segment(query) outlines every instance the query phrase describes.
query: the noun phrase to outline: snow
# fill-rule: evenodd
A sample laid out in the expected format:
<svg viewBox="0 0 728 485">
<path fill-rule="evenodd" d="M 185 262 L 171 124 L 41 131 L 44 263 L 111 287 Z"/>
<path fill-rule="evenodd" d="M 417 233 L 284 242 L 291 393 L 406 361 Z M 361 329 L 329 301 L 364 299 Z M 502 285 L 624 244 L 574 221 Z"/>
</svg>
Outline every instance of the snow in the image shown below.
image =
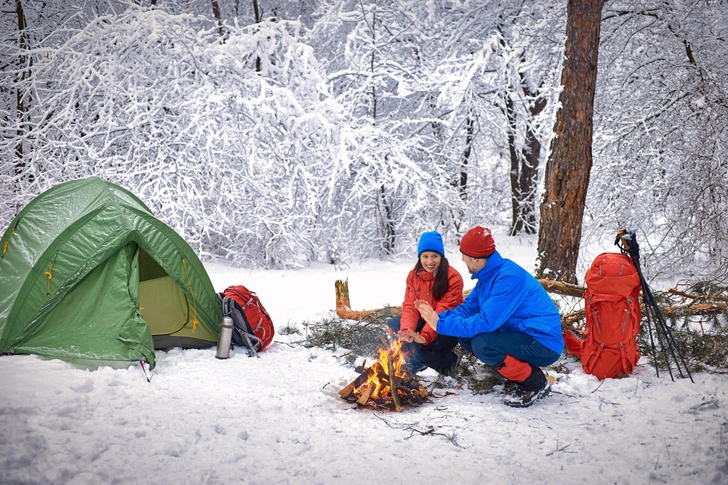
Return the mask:
<svg viewBox="0 0 728 485">
<path fill-rule="evenodd" d="M 354 310 L 401 304 L 405 277 L 415 260 L 410 258 L 393 261 L 366 260 L 339 270 L 324 264 L 296 270 L 246 270 L 218 264 L 206 264 L 216 290 L 242 283 L 257 292 L 280 330 L 287 325 L 299 327 L 301 335 L 279 335 L 258 360 L 234 350 L 228 360 L 215 359 L 215 349 L 157 352 L 158 363 L 148 383 L 139 365 L 123 369 L 84 370 L 58 360 L 42 360 L 34 356 L 5 356 L 0 358 L 0 483 L 5 484 L 363 484 L 380 483 L 435 484 L 443 483 L 538 484 L 671 484 L 728 483 L 728 375 L 713 373 L 694 373 L 695 384 L 684 378 L 672 382 L 665 372 L 656 377 L 653 366 L 643 361 L 632 377 L 601 382 L 583 372 L 578 363 L 567 361 L 570 374 L 550 372 L 558 379 L 551 396 L 524 410 L 505 407 L 497 393 L 476 396 L 466 388 L 435 389 L 435 397 L 429 403 L 397 413 L 355 408 L 338 396 L 338 391 L 357 376 L 340 356 L 345 352 L 303 347 L 305 325 L 333 315 L 335 279 L 348 279 Z M 494 234 L 500 253 L 532 269 L 536 242 Z M 463 274 L 467 288 L 473 287 L 464 266 L 449 247 L 450 262 Z M 420 374 L 425 382 L 433 381 L 436 375 L 429 370 Z"/>
</svg>

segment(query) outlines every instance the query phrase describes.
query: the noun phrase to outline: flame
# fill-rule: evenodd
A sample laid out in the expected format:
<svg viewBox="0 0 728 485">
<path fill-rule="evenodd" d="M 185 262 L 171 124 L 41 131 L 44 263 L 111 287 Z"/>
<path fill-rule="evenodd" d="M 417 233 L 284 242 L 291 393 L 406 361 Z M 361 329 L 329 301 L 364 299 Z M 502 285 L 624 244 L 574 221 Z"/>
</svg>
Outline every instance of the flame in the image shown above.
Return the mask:
<svg viewBox="0 0 728 485">
<path fill-rule="evenodd" d="M 405 354 L 402 350 L 402 342 L 398 339 L 391 342 L 388 349 L 378 348 L 378 362 L 376 362 L 368 368 L 368 377 L 366 383 L 361 386 L 361 389 L 367 389 L 370 385 L 374 386 L 370 396 L 374 398 L 379 397 L 386 398 L 391 396 L 391 384 L 382 380 L 383 376 L 391 380 L 392 370 L 395 378 L 407 378 L 408 374 L 402 369 L 405 362 Z"/>
<path fill-rule="evenodd" d="M 397 339 L 390 343 L 389 349 L 378 349 L 379 361 L 386 375 L 390 375 L 390 366 L 394 369 L 395 376 L 402 374 L 402 366 L 405 361 L 404 354 L 402 351 L 402 341 Z"/>
<path fill-rule="evenodd" d="M 421 404 L 428 395 L 426 388 L 420 384 L 418 376 L 409 372 L 406 366 L 406 355 L 402 348 L 403 343 L 397 339 L 393 339 L 388 342 L 382 340 L 387 347 L 378 349 L 378 360 L 368 367 L 364 364 L 355 370 L 360 373 L 358 377 L 339 392 L 341 397 L 350 401 L 356 401 L 358 405 L 388 408 L 397 411 L 401 411 L 403 405 Z"/>
</svg>

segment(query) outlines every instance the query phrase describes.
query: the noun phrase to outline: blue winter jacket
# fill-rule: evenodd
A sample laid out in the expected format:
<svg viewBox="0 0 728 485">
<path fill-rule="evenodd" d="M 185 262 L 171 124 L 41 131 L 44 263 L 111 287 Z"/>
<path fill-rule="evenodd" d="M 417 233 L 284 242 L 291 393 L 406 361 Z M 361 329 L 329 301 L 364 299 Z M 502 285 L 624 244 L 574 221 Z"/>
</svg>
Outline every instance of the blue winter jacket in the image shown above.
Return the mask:
<svg viewBox="0 0 728 485">
<path fill-rule="evenodd" d="M 561 327 L 560 315 L 555 305 L 543 287 L 532 275 L 512 261 L 505 259 L 496 251 L 488 259 L 486 266 L 472 277 L 478 283 L 462 304 L 453 309 L 440 313 L 436 332 L 446 335 L 467 338 L 471 338 L 479 334 L 500 331 L 520 332 L 533 336 L 535 340 L 559 354 L 563 351 L 564 344 Z"/>
</svg>

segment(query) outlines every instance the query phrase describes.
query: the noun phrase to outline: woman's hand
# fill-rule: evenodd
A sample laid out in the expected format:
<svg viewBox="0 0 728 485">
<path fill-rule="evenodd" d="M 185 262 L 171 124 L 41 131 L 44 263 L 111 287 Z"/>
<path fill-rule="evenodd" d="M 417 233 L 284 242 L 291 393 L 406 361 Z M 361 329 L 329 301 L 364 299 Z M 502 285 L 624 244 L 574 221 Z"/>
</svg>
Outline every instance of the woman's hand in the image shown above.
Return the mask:
<svg viewBox="0 0 728 485">
<path fill-rule="evenodd" d="M 398 338 L 404 342 L 415 342 L 423 345 L 426 341 L 424 337 L 420 334 L 410 329 L 405 329 L 398 332 Z"/>
<path fill-rule="evenodd" d="M 414 304 L 417 309 L 422 317 L 426 322 L 433 330 L 437 331 L 437 324 L 439 317 L 435 311 L 430 304 L 430 303 L 425 300 L 421 300 L 417 299 L 419 300 L 415 300 Z"/>
</svg>

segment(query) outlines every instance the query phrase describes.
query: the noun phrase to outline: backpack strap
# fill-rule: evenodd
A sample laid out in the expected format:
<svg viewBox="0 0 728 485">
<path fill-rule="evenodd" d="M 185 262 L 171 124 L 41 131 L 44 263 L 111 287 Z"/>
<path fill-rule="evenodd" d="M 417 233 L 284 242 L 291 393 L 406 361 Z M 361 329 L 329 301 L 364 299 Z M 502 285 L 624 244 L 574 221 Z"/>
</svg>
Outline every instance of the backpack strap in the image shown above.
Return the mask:
<svg viewBox="0 0 728 485">
<path fill-rule="evenodd" d="M 623 372 L 628 374 L 632 372 L 632 365 L 628 361 L 625 348 L 622 342 L 619 343 L 620 357 L 621 355 L 622 368 Z"/>
</svg>

